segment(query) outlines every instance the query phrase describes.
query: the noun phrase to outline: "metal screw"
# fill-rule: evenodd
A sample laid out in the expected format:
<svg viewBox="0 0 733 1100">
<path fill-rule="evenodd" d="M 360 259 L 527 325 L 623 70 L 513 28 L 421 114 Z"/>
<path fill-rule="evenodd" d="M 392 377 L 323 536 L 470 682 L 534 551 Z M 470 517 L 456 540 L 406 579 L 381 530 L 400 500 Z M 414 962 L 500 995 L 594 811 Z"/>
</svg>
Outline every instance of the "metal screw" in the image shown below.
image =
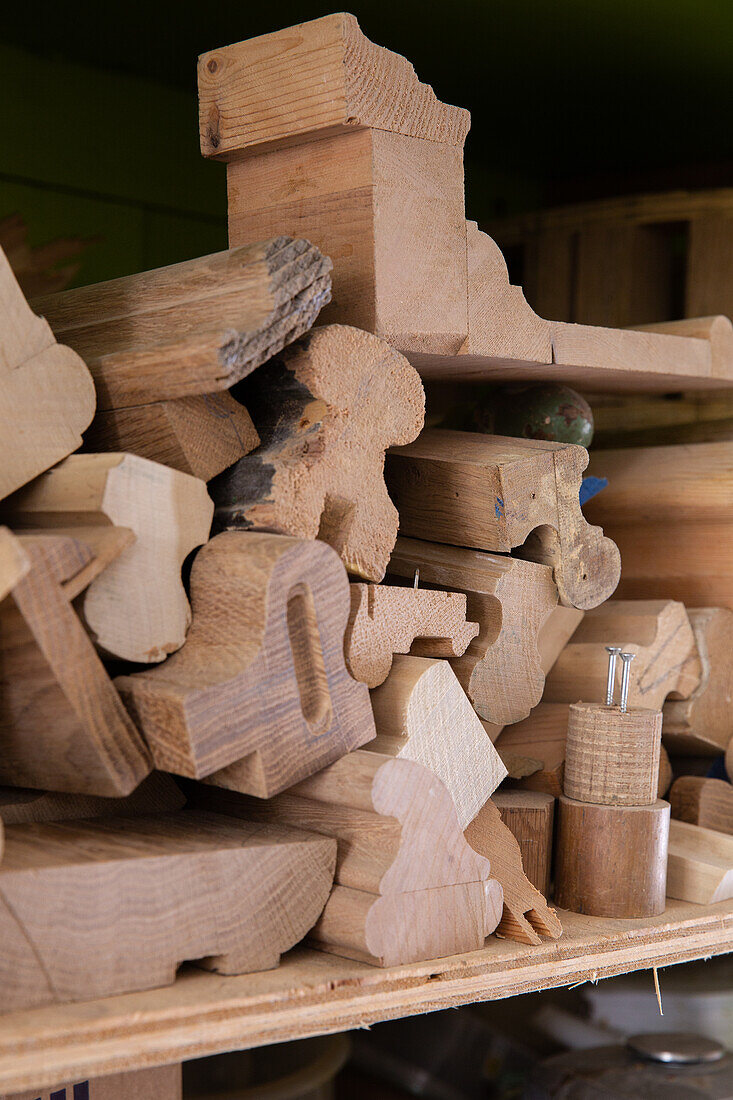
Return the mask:
<svg viewBox="0 0 733 1100">
<path fill-rule="evenodd" d="M 620 708 L 622 713 L 627 712 L 627 708 L 630 678 L 630 667 L 631 663 L 635 658 L 636 654 L 623 652 L 619 654 L 623 665 L 621 689 L 621 701 Z"/>
<path fill-rule="evenodd" d="M 414 589 L 418 589 L 419 581 L 419 568 L 416 568 L 414 576 L 413 587 Z"/>
<path fill-rule="evenodd" d="M 613 706 L 613 701 L 615 685 L 615 678 L 617 658 L 621 653 L 621 647 L 605 646 L 609 655 L 607 684 L 606 695 L 606 706 Z"/>
</svg>

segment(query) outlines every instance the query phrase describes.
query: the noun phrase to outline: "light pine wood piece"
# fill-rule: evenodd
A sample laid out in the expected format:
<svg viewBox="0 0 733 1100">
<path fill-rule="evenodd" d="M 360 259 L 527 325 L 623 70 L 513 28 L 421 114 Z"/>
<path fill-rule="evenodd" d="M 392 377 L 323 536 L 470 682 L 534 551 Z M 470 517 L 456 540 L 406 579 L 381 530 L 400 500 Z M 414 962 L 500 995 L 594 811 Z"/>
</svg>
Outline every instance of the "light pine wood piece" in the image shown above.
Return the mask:
<svg viewBox="0 0 733 1100">
<path fill-rule="evenodd" d="M 290 825 L 336 838 L 338 850 L 334 890 L 309 939 L 321 949 L 384 967 L 478 948 L 499 923 L 502 903 L 502 889 L 490 872 L 489 862 L 466 844 L 450 793 L 432 771 L 414 761 L 357 750 L 273 799 L 261 801 L 221 791 L 199 792 L 196 797 L 207 806 L 262 822 Z"/>
<path fill-rule="evenodd" d="M 465 829 L 506 775 L 506 770 L 452 670 L 447 662 L 411 656 L 396 655 L 389 675 L 385 682 L 370 694 L 378 737 L 368 746 L 370 750 L 417 761 L 432 770 L 446 786 L 454 801 L 461 826 Z"/>
<path fill-rule="evenodd" d="M 324 543 L 255 532 L 231 531 L 216 536 L 196 556 L 190 577 L 193 623 L 185 647 L 156 668 L 118 678 L 117 687 L 150 746 L 157 768 L 269 798 L 375 737 L 367 687 L 353 680 L 345 668 L 343 642 L 350 604 L 348 579 L 338 556 Z"/>
<path fill-rule="evenodd" d="M 670 824 L 669 855 L 667 878 L 667 893 L 671 897 L 704 905 L 733 898 L 733 837 L 717 831 L 684 821 L 673 819 Z"/>
<path fill-rule="evenodd" d="M 733 836 L 733 784 L 722 780 L 695 776 L 680 776 L 673 784 L 669 796 L 672 818 Z"/>
<path fill-rule="evenodd" d="M 384 450 L 394 443 L 414 440 L 424 421 L 424 395 L 418 375 L 405 359 L 377 337 L 350 327 L 332 325 L 318 328 L 254 374 L 240 391 L 263 442 L 261 446 L 211 483 L 219 526 L 263 529 L 310 539 L 318 537 L 338 551 L 348 571 L 373 582 L 382 580 L 397 534 L 398 516 L 383 481 Z"/>
<path fill-rule="evenodd" d="M 600 700 L 605 697 L 608 660 L 607 645 L 615 645 L 635 655 L 630 667 L 629 706 L 659 711 L 668 695 L 686 699 L 699 684 L 701 671 L 694 635 L 686 609 L 681 603 L 669 600 L 612 600 L 586 614 L 569 643 L 561 653 L 547 679 L 544 700 L 553 703 Z M 619 697 L 622 661 L 617 660 L 616 693 Z"/>
<path fill-rule="evenodd" d="M 94 385 L 84 362 L 72 349 L 57 342 L 47 322 L 29 307 L 4 253 L 0 247 L 0 373 L 3 395 L 0 437 L 2 444 L 0 455 L 0 500 L 22 486 L 78 448 L 82 441 L 81 434 L 91 422 L 95 407 Z"/>
<path fill-rule="evenodd" d="M 183 808 L 186 801 L 185 796 L 172 778 L 164 773 L 155 772 L 150 775 L 129 795 L 123 798 L 98 797 L 91 795 L 69 794 L 20 788 L 0 787 L 0 820 L 7 825 L 34 823 L 113 816 L 134 816 L 144 814 L 169 812 Z"/>
<path fill-rule="evenodd" d="M 733 611 L 726 608 L 687 609 L 695 640 L 700 678 L 698 686 L 683 700 L 668 699 L 663 706 L 663 735 L 669 747 L 676 753 L 715 753 L 725 749 L 733 736 Z"/>
<path fill-rule="evenodd" d="M 626 919 L 653 916 L 664 912 L 668 845 L 670 838 L 670 805 L 661 799 L 648 806 L 609 806 L 580 802 L 561 795 L 558 808 L 559 820 L 555 859 L 555 900 L 560 908 L 592 916 Z"/>
<path fill-rule="evenodd" d="M 276 236 L 269 240 L 250 238 L 246 246 L 166 267 L 35 299 L 33 307 L 44 315 L 57 338 L 69 343 L 85 359 L 94 379 L 99 409 L 117 409 L 228 389 L 311 327 L 330 294 L 330 260 L 308 241 Z"/>
<path fill-rule="evenodd" d="M 539 945 L 544 937 L 556 939 L 562 935 L 562 926 L 555 912 L 525 874 L 519 843 L 502 818 L 499 808 L 489 799 L 463 833 L 470 846 L 491 861 L 492 872 L 500 882 L 504 892 L 504 903 L 502 917 L 497 929 L 498 935 L 524 943 Z"/>
<path fill-rule="evenodd" d="M 400 531 L 406 535 L 504 553 L 517 549 L 517 556 L 552 566 L 561 604 L 585 610 L 596 606 L 614 593 L 620 574 L 620 556 L 613 542 L 585 521 L 579 505 L 579 490 L 588 457 L 584 448 L 568 444 L 494 436 L 441 429 L 427 429 L 414 443 L 390 449 L 387 462 L 387 485 L 400 513 Z"/>
<path fill-rule="evenodd" d="M 554 808 L 555 801 L 552 796 L 541 792 L 500 790 L 492 796 L 492 801 L 499 811 L 503 822 L 513 834 L 520 847 L 523 869 L 530 882 L 545 897 L 549 896 L 551 863 L 553 842 Z"/>
<path fill-rule="evenodd" d="M 88 636 L 70 604 L 63 585 L 71 583 L 76 575 L 87 571 L 94 554 L 85 544 L 67 537 L 50 535 L 37 537 L 25 535 L 20 541 L 31 568 L 0 606 L 0 732 L 0 784 L 107 797 L 128 795 L 152 769 L 149 753 L 133 725 Z"/>
<path fill-rule="evenodd" d="M 280 954 L 298 942 L 317 919 L 327 899 L 334 874 L 336 846 L 330 839 L 291 830 L 199 812 L 183 812 L 155 816 L 108 818 L 53 824 L 14 825 L 6 827 L 6 848 L 0 868 L 0 920 L 4 949 L 0 962 L 4 1011 L 162 986 L 174 982 L 177 966 L 186 959 L 226 975 L 277 967 Z"/>
<path fill-rule="evenodd" d="M 84 438 L 84 449 L 91 452 L 110 451 L 123 451 L 164 464 L 182 472 L 207 481 L 259 446 L 259 436 L 245 407 L 237 402 L 228 392 L 182 397 L 174 400 L 98 412 Z"/>
<path fill-rule="evenodd" d="M 557 602 L 557 592 L 550 567 L 496 555 L 399 536 L 388 567 L 390 575 L 411 579 L 418 569 L 420 582 L 467 593 L 467 617 L 479 624 L 479 633 L 471 642 L 463 656 L 450 659 L 451 666 L 479 715 L 488 722 L 500 726 L 523 719 L 541 698 L 544 686 L 543 662 L 539 642 L 541 632 Z M 431 644 L 418 641 L 411 647 L 414 655 L 432 656 Z"/>
<path fill-rule="evenodd" d="M 414 642 L 432 657 L 446 658 L 462 655 L 479 632 L 479 623 L 466 621 L 466 594 L 432 591 L 424 589 L 353 583 L 350 586 L 351 610 L 345 638 L 346 664 L 352 676 L 373 688 L 378 686 L 388 677 L 394 653 L 409 653 Z"/>
<path fill-rule="evenodd" d="M 569 706 L 564 777 L 564 794 L 579 802 L 632 806 L 652 805 L 658 798 L 662 720 L 661 712 L 630 706 L 625 713 L 620 708 L 590 703 L 576 703 Z"/>
<path fill-rule="evenodd" d="M 131 529 L 137 538 L 87 589 L 79 609 L 96 644 L 104 653 L 129 661 L 148 663 L 159 661 L 182 646 L 190 621 L 190 610 L 181 579 L 181 565 L 188 554 L 208 538 L 214 508 L 203 481 L 142 458 L 124 454 L 83 454 L 70 457 L 7 501 L 7 517 L 19 528 L 53 528 L 73 533 L 75 528 L 97 525 L 114 525 Z"/>
<path fill-rule="evenodd" d="M 181 1064 L 176 1064 L 119 1073 L 82 1081 L 76 1078 L 71 1082 L 40 1089 L 36 1088 L 22 1093 L 4 1094 L 0 1100 L 182 1100 Z"/>
</svg>

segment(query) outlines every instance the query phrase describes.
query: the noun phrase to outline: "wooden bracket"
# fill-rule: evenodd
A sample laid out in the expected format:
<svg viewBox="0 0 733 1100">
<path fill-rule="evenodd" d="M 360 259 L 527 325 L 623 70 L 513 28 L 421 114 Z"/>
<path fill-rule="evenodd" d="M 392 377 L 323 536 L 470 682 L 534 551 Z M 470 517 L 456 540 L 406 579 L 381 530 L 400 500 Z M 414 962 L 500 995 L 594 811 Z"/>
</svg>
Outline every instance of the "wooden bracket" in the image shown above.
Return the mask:
<svg viewBox="0 0 733 1100">
<path fill-rule="evenodd" d="M 296 944 L 314 923 L 326 902 L 333 878 L 336 844 L 327 838 L 201 812 L 183 812 L 153 816 L 7 826 L 4 858 L 0 867 L 0 924 L 3 946 L 0 968 L 4 1012 L 64 1001 L 78 1001 L 171 984 L 182 961 L 193 961 L 227 975 L 277 967 L 281 953 Z"/>
<path fill-rule="evenodd" d="M 390 673 L 394 653 L 409 653 L 414 642 L 422 654 L 440 658 L 462 655 L 479 632 L 479 623 L 466 621 L 466 597 L 465 593 L 434 591 L 423 589 L 351 583 L 351 611 L 345 639 L 346 663 L 352 676 L 373 688 L 379 686 Z"/>
<path fill-rule="evenodd" d="M 343 640 L 349 612 L 349 588 L 346 574 L 336 554 L 325 543 L 260 533 L 231 531 L 216 536 L 196 555 L 190 576 L 193 622 L 185 647 L 158 667 L 117 679 L 116 684 L 150 746 L 158 768 L 268 798 L 375 737 L 367 687 L 351 679 L 344 665 Z"/>
<path fill-rule="evenodd" d="M 684 821 L 673 819 L 670 823 L 667 880 L 667 893 L 669 897 L 704 905 L 733 898 L 733 837 L 717 831 Z"/>
<path fill-rule="evenodd" d="M 616 547 L 600 528 L 587 525 L 580 508 L 579 489 L 588 459 L 586 449 L 573 445 L 428 428 L 411 445 L 390 448 L 386 469 L 387 485 L 400 513 L 400 531 L 409 536 L 494 552 L 516 551 L 515 556 L 552 566 L 561 604 L 585 610 L 599 605 L 613 593 L 620 577 L 620 557 Z"/>
<path fill-rule="evenodd" d="M 557 591 L 549 567 L 502 556 L 437 544 L 399 536 L 388 567 L 391 575 L 411 578 L 417 569 L 422 583 L 467 593 L 467 616 L 479 624 L 479 632 L 462 656 L 450 659 L 451 666 L 478 714 L 488 722 L 501 726 L 523 719 L 541 699 L 545 680 L 539 642 L 541 631 L 557 602 Z M 431 644 L 419 641 L 412 647 L 412 654 L 432 657 Z"/>
<path fill-rule="evenodd" d="M 181 579 L 181 566 L 186 556 L 208 538 L 214 508 L 203 481 L 133 455 L 119 454 L 73 455 L 7 501 L 7 514 L 14 525 L 23 528 L 51 528 L 72 534 L 81 527 L 110 524 L 132 529 L 137 539 L 87 589 L 78 609 L 99 648 L 107 654 L 143 664 L 158 661 L 182 646 L 190 621 L 190 610 Z"/>
<path fill-rule="evenodd" d="M 352 328 L 334 325 L 317 328 L 255 373 L 238 392 L 250 412 L 263 444 L 211 483 L 219 527 L 255 528 L 312 539 L 318 537 L 337 550 L 349 571 L 374 582 L 382 579 L 398 530 L 398 515 L 383 481 L 384 449 L 396 442 L 409 442 L 420 432 L 424 418 L 424 396 L 419 377 L 406 360 L 377 337 Z"/>
<path fill-rule="evenodd" d="M 663 735 L 670 749 L 677 753 L 715 753 L 725 749 L 733 736 L 733 713 L 731 707 L 733 696 L 733 611 L 726 608 L 687 609 L 694 636 L 699 670 L 699 684 L 682 700 L 668 699 L 663 706 Z"/>
<path fill-rule="evenodd" d="M 669 797 L 672 818 L 733 836 L 733 785 L 723 780 L 686 775 L 676 779 L 672 786 Z"/>
</svg>

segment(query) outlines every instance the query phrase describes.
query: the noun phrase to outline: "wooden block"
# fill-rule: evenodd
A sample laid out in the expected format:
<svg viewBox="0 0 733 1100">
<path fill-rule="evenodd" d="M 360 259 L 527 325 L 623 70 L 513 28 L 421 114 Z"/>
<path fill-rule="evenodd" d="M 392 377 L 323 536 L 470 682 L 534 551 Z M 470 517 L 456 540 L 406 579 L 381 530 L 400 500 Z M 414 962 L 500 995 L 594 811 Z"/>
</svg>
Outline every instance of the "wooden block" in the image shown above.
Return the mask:
<svg viewBox="0 0 733 1100">
<path fill-rule="evenodd" d="M 670 824 L 668 869 L 667 874 L 667 893 L 669 897 L 705 905 L 733 898 L 733 838 L 717 831 L 684 821 L 673 819 Z"/>
<path fill-rule="evenodd" d="M 689 775 L 680 777 L 673 783 L 669 798 L 672 818 L 733 836 L 733 785 L 722 780 Z"/>
<path fill-rule="evenodd" d="M 545 897 L 549 896 L 555 800 L 551 795 L 530 791 L 514 791 L 498 790 L 492 797 L 492 801 L 499 811 L 503 822 L 513 834 L 520 847 L 523 869 L 528 879 Z"/>
<path fill-rule="evenodd" d="M 669 755 L 663 743 L 660 748 L 660 754 L 659 777 L 657 792 L 658 798 L 664 798 L 671 786 L 673 777 L 673 771 Z"/>
<path fill-rule="evenodd" d="M 672 699 L 666 701 L 663 708 L 663 735 L 670 749 L 675 753 L 717 752 L 726 748 L 733 735 L 733 612 L 725 608 L 687 609 L 694 635 L 700 670 L 699 684 L 687 697 L 679 701 Z"/>
<path fill-rule="evenodd" d="M 158 462 L 207 481 L 259 446 L 260 439 L 247 410 L 226 392 L 186 397 L 128 408 L 104 410 L 98 413 L 85 435 L 84 444 L 87 451 L 124 451 Z"/>
<path fill-rule="evenodd" d="M 466 594 L 354 583 L 350 585 L 351 611 L 345 637 L 346 664 L 352 676 L 373 688 L 382 683 L 389 674 L 394 653 L 409 653 L 415 641 L 433 657 L 447 658 L 463 654 L 471 641 L 479 632 L 479 624 L 466 621 Z"/>
<path fill-rule="evenodd" d="M 585 613 L 577 609 L 557 605 L 551 612 L 540 628 L 538 639 L 541 666 L 546 677 L 572 637 L 583 619 Z"/>
<path fill-rule="evenodd" d="M 561 795 L 559 802 L 559 820 L 555 859 L 555 900 L 560 908 L 589 915 L 624 919 L 654 916 L 664 912 L 668 843 L 670 836 L 670 804 L 660 799 L 650 806 L 609 806 L 580 802 Z"/>
<path fill-rule="evenodd" d="M 367 687 L 351 679 L 344 664 L 343 642 L 350 602 L 347 576 L 336 554 L 323 543 L 260 533 L 233 531 L 217 535 L 195 556 L 190 583 L 194 619 L 185 647 L 157 668 L 118 678 L 116 685 L 150 746 L 157 768 L 269 798 L 375 737 Z"/>
<path fill-rule="evenodd" d="M 0 434 L 3 444 L 0 460 L 0 499 L 22 486 L 78 448 L 82 442 L 81 434 L 93 418 L 95 406 L 94 384 L 84 362 L 72 349 L 57 342 L 46 320 L 35 314 L 27 304 L 4 253 L 0 247 L 0 376 L 2 380 L 3 404 Z"/>
<path fill-rule="evenodd" d="M 424 395 L 418 376 L 406 360 L 378 338 L 353 328 L 332 325 L 317 329 L 254 374 L 238 392 L 248 407 L 263 444 L 211 483 L 219 526 L 263 529 L 310 539 L 318 537 L 337 550 L 349 571 L 374 582 L 382 579 L 397 535 L 398 516 L 383 481 L 384 451 L 392 442 L 413 440 L 424 423 Z"/>
<path fill-rule="evenodd" d="M 496 741 L 496 747 L 502 758 L 509 752 L 519 754 L 542 762 L 541 770 L 521 780 L 519 785 L 526 790 L 534 790 L 547 793 L 557 798 L 562 792 L 569 705 L 540 702 L 525 720 L 503 728 Z"/>
<path fill-rule="evenodd" d="M 396 655 L 387 680 L 370 694 L 378 737 L 368 745 L 370 750 L 417 761 L 432 770 L 443 782 L 453 798 L 461 826 L 465 828 L 505 777 L 506 771 L 448 662 L 410 656 Z"/>
<path fill-rule="evenodd" d="M 40 527 L 68 530 L 91 525 L 115 525 L 132 529 L 137 540 L 87 588 L 79 609 L 98 647 L 107 654 L 140 664 L 159 661 L 182 646 L 190 621 L 190 610 L 181 579 L 181 565 L 188 554 L 208 538 L 214 508 L 204 482 L 137 456 L 122 454 L 73 455 L 7 501 L 7 517 L 19 528 Z"/>
<path fill-rule="evenodd" d="M 466 839 L 474 850 L 490 860 L 493 873 L 500 882 L 504 892 L 504 906 L 497 934 L 519 942 L 536 945 L 542 942 L 541 937 L 559 938 L 562 934 L 562 926 L 555 912 L 525 874 L 520 846 L 514 835 L 503 821 L 498 807 L 490 798 L 464 832 Z"/>
<path fill-rule="evenodd" d="M 0 527 L 0 602 L 4 599 L 21 579 L 28 573 L 31 567 L 31 563 L 20 542 L 7 527 Z"/>
<path fill-rule="evenodd" d="M 110 818 L 52 824 L 15 825 L 6 827 L 6 849 L 0 869 L 0 923 L 4 948 L 0 962 L 4 1011 L 111 995 L 173 983 L 180 962 L 193 961 L 225 975 L 277 967 L 281 953 L 296 944 L 314 923 L 327 900 L 334 873 L 336 844 L 327 838 L 201 812 L 184 811 L 154 816 Z"/>
<path fill-rule="evenodd" d="M 704 341 L 709 345 L 712 362 L 712 373 L 721 376 L 730 372 L 730 365 L 733 361 L 733 324 L 727 315 L 723 315 L 723 311 L 719 311 L 718 315 L 705 316 L 703 311 L 696 311 L 685 319 L 632 326 L 638 331 L 661 333 L 687 337 Z M 672 442 L 683 442 L 679 439 Z"/>
<path fill-rule="evenodd" d="M 661 712 L 632 706 L 624 713 L 619 707 L 577 702 L 569 707 L 564 778 L 564 794 L 576 801 L 609 805 L 642 806 L 655 804 L 658 797 L 660 751 L 662 723 Z"/>
<path fill-rule="evenodd" d="M 612 600 L 586 614 L 569 643 L 561 653 L 547 679 L 544 698 L 549 703 L 601 700 L 605 697 L 608 660 L 607 645 L 617 646 L 636 655 L 630 666 L 629 705 L 659 711 L 668 695 L 683 698 L 689 696 L 700 682 L 700 666 L 694 634 L 684 605 L 670 600 Z M 621 661 L 616 662 L 616 693 L 620 691 Z"/>
<path fill-rule="evenodd" d="M 730 272 L 733 255 L 730 212 L 720 213 L 710 211 L 691 219 L 689 227 L 685 313 L 694 316 L 698 314 L 722 313 L 730 316 L 733 312 L 733 287 L 731 283 Z"/>
<path fill-rule="evenodd" d="M 201 791 L 195 796 L 209 806 L 257 821 L 289 825 L 336 838 L 338 845 L 335 885 L 322 915 L 309 937 L 320 949 L 385 967 L 479 948 L 498 924 L 502 903 L 502 889 L 490 873 L 489 863 L 465 842 L 450 793 L 432 771 L 410 759 L 396 759 L 375 752 L 355 751 L 273 799 L 262 801 L 220 791 Z"/>
<path fill-rule="evenodd" d="M 113 816 L 134 816 L 143 814 L 160 813 L 181 809 L 186 803 L 185 795 L 170 776 L 160 772 L 154 772 L 141 782 L 131 794 L 123 798 L 98 797 L 91 795 L 70 794 L 0 786 L 0 819 L 7 825 L 34 823 Z"/>
<path fill-rule="evenodd" d="M 588 459 L 585 449 L 572 445 L 428 428 L 413 444 L 389 449 L 386 471 L 388 487 L 400 513 L 400 531 L 406 535 L 504 553 L 522 546 L 520 557 L 552 566 L 561 604 L 586 610 L 606 600 L 616 588 L 620 573 L 620 560 L 617 548 L 600 528 L 588 526 L 579 507 L 579 488 Z"/>
<path fill-rule="evenodd" d="M 0 1100 L 182 1100 L 181 1063 L 172 1065 L 125 1072 L 83 1080 L 76 1079 L 73 1083 L 58 1084 L 46 1089 L 35 1089 L 21 1093 L 4 1094 Z"/>
<path fill-rule="evenodd" d="M 150 756 L 69 601 L 63 586 L 88 567 L 93 551 L 75 539 L 50 535 L 37 537 L 25 536 L 20 540 L 31 571 L 17 583 L 0 607 L 0 730 L 3 748 L 0 754 L 0 783 L 83 795 L 124 796 L 132 792 L 151 770 Z"/>
<path fill-rule="evenodd" d="M 308 241 L 276 236 L 269 240 L 250 238 L 246 246 L 174 265 L 52 295 L 34 301 L 34 307 L 46 318 L 57 338 L 68 342 L 85 359 L 94 379 L 99 409 L 119 409 L 227 389 L 309 329 L 330 296 L 330 260 Z"/>
<path fill-rule="evenodd" d="M 544 676 L 539 648 L 539 635 L 558 598 L 550 567 L 506 557 L 401 537 L 397 539 L 388 568 L 391 575 L 412 578 L 417 568 L 421 583 L 465 592 L 467 596 L 467 616 L 479 624 L 479 632 L 462 656 L 451 659 L 451 666 L 478 714 L 489 722 L 500 726 L 524 718 L 543 695 Z M 415 655 L 432 656 L 431 643 L 417 641 L 411 650 Z"/>
</svg>

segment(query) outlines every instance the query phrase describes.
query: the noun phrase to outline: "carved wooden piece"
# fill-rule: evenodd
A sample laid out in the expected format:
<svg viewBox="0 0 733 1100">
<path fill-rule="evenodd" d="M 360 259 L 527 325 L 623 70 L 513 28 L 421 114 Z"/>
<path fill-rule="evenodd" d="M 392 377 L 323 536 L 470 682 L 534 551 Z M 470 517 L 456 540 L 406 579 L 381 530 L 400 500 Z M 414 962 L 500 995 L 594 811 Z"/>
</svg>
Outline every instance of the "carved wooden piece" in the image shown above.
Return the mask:
<svg viewBox="0 0 733 1100">
<path fill-rule="evenodd" d="M 367 687 L 351 679 L 344 665 L 343 640 L 349 612 L 349 580 L 336 554 L 323 543 L 260 533 L 232 531 L 215 536 L 194 558 L 190 584 L 194 619 L 185 647 L 159 667 L 119 678 L 115 683 L 149 744 L 158 768 L 269 798 L 375 736 Z"/>
<path fill-rule="evenodd" d="M 618 708 L 589 703 L 576 703 L 569 706 L 564 779 L 564 793 L 570 798 L 580 802 L 634 806 L 651 805 L 657 801 L 658 795 L 662 717 L 661 712 L 631 706 L 625 713 Z"/>
<path fill-rule="evenodd" d="M 441 592 L 422 589 L 351 583 L 350 587 L 351 609 L 345 640 L 346 664 L 352 676 L 374 689 L 388 677 L 394 653 L 409 653 L 414 642 L 432 657 L 446 658 L 462 655 L 479 632 L 479 624 L 466 621 L 466 595 L 462 593 Z"/>
<path fill-rule="evenodd" d="M 278 236 L 245 246 L 166 267 L 36 299 L 33 306 L 46 317 L 57 338 L 68 342 L 86 361 L 95 381 L 99 409 L 117 409 L 228 389 L 311 327 L 330 294 L 330 260 L 308 241 Z"/>
<path fill-rule="evenodd" d="M 130 794 L 123 798 L 98 797 L 91 795 L 69 794 L 20 788 L 0 787 L 0 819 L 7 825 L 50 822 L 111 816 L 135 816 L 146 814 L 169 812 L 183 808 L 186 801 L 184 794 L 171 777 L 163 773 L 153 772 Z"/>
<path fill-rule="evenodd" d="M 384 452 L 389 445 L 414 439 L 424 422 L 424 396 L 419 378 L 407 361 L 377 337 L 350 327 L 333 325 L 318 328 L 254 374 L 238 392 L 251 414 L 263 444 L 213 481 L 211 490 L 217 505 L 218 526 L 266 529 L 303 538 L 320 538 L 337 550 L 349 571 L 370 580 L 381 581 L 397 534 L 398 516 L 383 482 Z"/>
<path fill-rule="evenodd" d="M 503 728 L 495 743 L 497 750 L 502 757 L 507 753 L 513 753 L 541 761 L 541 769 L 520 780 L 517 785 L 526 790 L 534 790 L 547 793 L 557 797 L 561 794 L 564 774 L 565 751 L 569 708 L 568 704 L 556 704 L 541 702 L 525 720 Z"/>
<path fill-rule="evenodd" d="M 31 563 L 20 542 L 7 527 L 0 527 L 0 602 L 4 599 L 21 579 L 28 573 L 31 567 Z"/>
<path fill-rule="evenodd" d="M 700 675 L 699 685 L 682 701 L 668 699 L 663 708 L 663 735 L 672 752 L 679 753 L 709 752 L 713 754 L 725 749 L 733 736 L 733 611 L 726 608 L 687 609 L 696 644 Z"/>
<path fill-rule="evenodd" d="M 411 579 L 418 568 L 420 583 L 466 592 L 467 596 L 467 617 L 479 624 L 479 632 L 461 657 L 450 659 L 451 666 L 479 715 L 499 727 L 523 718 L 541 698 L 544 685 L 543 661 L 539 641 L 543 628 L 556 605 L 557 591 L 549 567 L 496 555 L 399 536 L 388 567 L 390 575 Z M 432 656 L 429 644 L 417 640 L 412 649 L 413 654 Z"/>
<path fill-rule="evenodd" d="M 544 698 L 547 702 L 568 702 L 600 700 L 605 694 L 608 660 L 607 645 L 615 645 L 636 655 L 630 666 L 629 705 L 659 711 L 668 695 L 684 698 L 694 690 L 700 679 L 700 667 L 694 635 L 685 607 L 678 602 L 659 600 L 613 600 L 587 613 L 568 644 L 559 656 L 547 680 Z M 622 663 L 619 659 L 616 671 L 616 692 L 618 698 Z"/>
<path fill-rule="evenodd" d="M 0 374 L 3 395 L 0 434 L 3 445 L 0 454 L 0 500 L 78 448 L 82 442 L 81 434 L 93 418 L 95 404 L 94 386 L 90 374 L 81 358 L 69 348 L 57 342 L 47 322 L 30 310 L 4 253 L 0 248 Z"/>
<path fill-rule="evenodd" d="M 67 537 L 48 535 L 38 537 L 26 536 L 19 540 L 31 566 L 29 573 L 14 585 L 11 595 L 0 605 L 0 733 L 3 741 L 0 756 L 0 783 L 87 795 L 122 796 L 129 794 L 151 770 L 150 756 L 71 605 L 63 585 L 88 568 L 94 554 L 86 545 Z"/>
<path fill-rule="evenodd" d="M 290 825 L 336 838 L 338 850 L 334 890 L 309 939 L 322 949 L 385 967 L 478 948 L 500 920 L 502 891 L 487 862 L 465 842 L 451 796 L 434 773 L 412 760 L 396 759 L 375 752 L 355 751 L 273 799 L 262 801 L 214 790 L 197 794 L 207 805 L 254 820 Z"/>
<path fill-rule="evenodd" d="M 620 568 L 619 551 L 600 529 L 587 525 L 580 508 L 578 491 L 588 459 L 586 450 L 574 445 L 428 428 L 414 443 L 390 449 L 386 469 L 387 483 L 400 514 L 400 530 L 407 535 L 497 552 L 521 548 L 517 556 L 552 566 L 561 604 L 582 609 L 593 608 L 610 596 L 618 583 Z"/>
<path fill-rule="evenodd" d="M 501 789 L 492 796 L 492 801 L 499 811 L 503 822 L 513 834 L 520 847 L 523 869 L 529 881 L 545 897 L 549 896 L 555 800 L 551 795 L 530 791 L 512 791 Z"/>
<path fill-rule="evenodd" d="M 106 653 L 126 660 L 144 663 L 159 661 L 183 644 L 190 621 L 190 610 L 181 579 L 181 565 L 188 554 L 208 538 L 214 508 L 203 481 L 133 455 L 118 454 L 72 455 L 8 501 L 8 518 L 19 527 L 44 527 L 68 530 L 91 525 L 115 525 L 132 529 L 137 539 L 88 588 L 79 608 L 96 644 Z"/>
<path fill-rule="evenodd" d="M 445 785 L 453 798 L 460 823 L 465 828 L 505 777 L 506 771 L 448 662 L 410 656 L 396 655 L 387 680 L 370 694 L 377 735 L 369 747 L 373 751 L 415 760 L 432 770 Z"/>
<path fill-rule="evenodd" d="M 170 984 L 182 960 L 196 961 L 225 975 L 276 967 L 280 954 L 300 940 L 316 920 L 327 898 L 333 877 L 336 844 L 326 838 L 205 813 L 185 811 L 154 816 L 9 826 L 6 830 L 6 849 L 0 868 L 0 924 L 4 948 L 0 964 L 4 1011 L 64 1001 L 81 1000 Z"/>
<path fill-rule="evenodd" d="M 559 820 L 555 859 L 555 900 L 560 908 L 589 915 L 626 919 L 658 915 L 664 911 L 668 844 L 670 836 L 670 803 L 660 800 L 649 806 L 609 806 L 580 802 L 561 795 L 558 808 Z"/>
<path fill-rule="evenodd" d="M 733 897 L 733 837 L 717 831 L 684 821 L 673 819 L 670 824 L 669 853 L 667 880 L 667 892 L 670 897 L 701 904 L 710 904 Z"/>
<path fill-rule="evenodd" d="M 733 785 L 722 780 L 695 776 L 682 776 L 673 783 L 669 796 L 672 818 L 733 836 Z"/>
<path fill-rule="evenodd" d="M 98 412 L 84 438 L 85 451 L 124 451 L 158 462 L 207 481 L 257 447 L 260 441 L 248 411 L 227 392 L 184 397 L 173 400 Z"/>
<path fill-rule="evenodd" d="M 464 832 L 466 839 L 474 850 L 488 858 L 504 892 L 504 906 L 501 920 L 497 930 L 498 934 L 522 943 L 537 944 L 542 942 L 541 937 L 559 938 L 562 934 L 562 926 L 554 910 L 548 906 L 546 900 L 529 880 L 524 871 L 520 847 L 514 835 L 503 821 L 498 808 L 490 798 Z"/>
</svg>

